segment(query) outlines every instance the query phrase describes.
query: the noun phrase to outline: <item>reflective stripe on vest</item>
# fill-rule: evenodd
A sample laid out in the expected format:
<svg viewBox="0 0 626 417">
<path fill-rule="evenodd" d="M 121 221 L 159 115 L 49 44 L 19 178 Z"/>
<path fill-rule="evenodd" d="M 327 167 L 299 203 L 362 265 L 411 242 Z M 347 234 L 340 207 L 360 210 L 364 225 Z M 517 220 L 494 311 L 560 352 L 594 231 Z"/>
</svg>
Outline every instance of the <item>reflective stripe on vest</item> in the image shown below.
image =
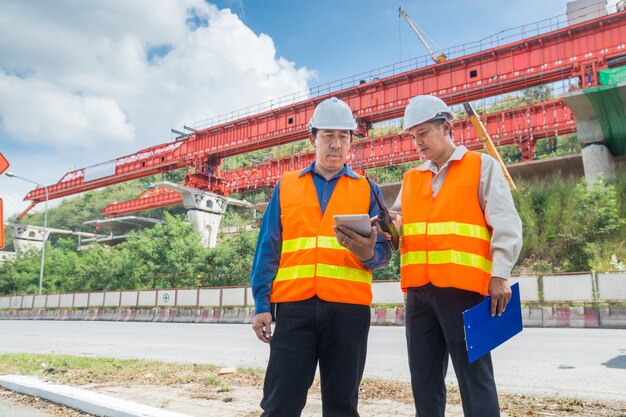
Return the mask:
<svg viewBox="0 0 626 417">
<path fill-rule="evenodd" d="M 297 251 L 298 250 L 313 249 L 317 247 L 322 248 L 341 250 L 345 250 L 348 251 L 348 249 L 341 245 L 340 245 L 335 236 L 320 236 L 317 238 L 313 237 L 292 239 L 284 241 L 282 247 L 281 254 Z M 316 246 L 316 239 L 318 244 Z"/>
<path fill-rule="evenodd" d="M 277 274 L 274 281 L 284 281 L 305 278 L 311 278 L 315 276 L 317 266 L 317 275 L 328 278 L 339 279 L 344 279 L 350 281 L 366 283 L 371 284 L 372 278 L 371 273 L 357 269 L 325 264 L 319 264 L 315 265 L 303 265 L 281 268 Z"/>
<path fill-rule="evenodd" d="M 491 238 L 491 235 L 487 228 L 478 225 L 454 222 L 445 222 L 433 223 L 420 222 L 416 223 L 406 224 L 402 226 L 403 236 L 419 235 L 422 234 L 433 235 L 454 234 L 454 235 L 478 238 L 489 242 Z"/>
<path fill-rule="evenodd" d="M 401 267 L 403 266 L 425 264 L 441 264 L 450 263 L 478 268 L 487 273 L 490 273 L 492 265 L 491 261 L 479 255 L 463 252 L 451 250 L 446 250 L 444 251 L 417 251 L 405 253 L 401 255 Z"/>
</svg>

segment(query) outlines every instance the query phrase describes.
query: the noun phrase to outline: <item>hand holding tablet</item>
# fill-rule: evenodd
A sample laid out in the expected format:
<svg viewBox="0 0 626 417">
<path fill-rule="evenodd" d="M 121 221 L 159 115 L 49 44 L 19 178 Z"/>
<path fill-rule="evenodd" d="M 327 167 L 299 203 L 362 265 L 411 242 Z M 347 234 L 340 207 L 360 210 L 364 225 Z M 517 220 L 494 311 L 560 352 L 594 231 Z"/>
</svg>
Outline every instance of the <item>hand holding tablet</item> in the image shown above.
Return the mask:
<svg viewBox="0 0 626 417">
<path fill-rule="evenodd" d="M 371 232 L 371 225 L 369 216 L 366 214 L 352 214 L 350 215 L 334 215 L 333 218 L 336 226 L 344 226 L 348 228 L 362 236 L 366 237 L 370 236 Z"/>
</svg>

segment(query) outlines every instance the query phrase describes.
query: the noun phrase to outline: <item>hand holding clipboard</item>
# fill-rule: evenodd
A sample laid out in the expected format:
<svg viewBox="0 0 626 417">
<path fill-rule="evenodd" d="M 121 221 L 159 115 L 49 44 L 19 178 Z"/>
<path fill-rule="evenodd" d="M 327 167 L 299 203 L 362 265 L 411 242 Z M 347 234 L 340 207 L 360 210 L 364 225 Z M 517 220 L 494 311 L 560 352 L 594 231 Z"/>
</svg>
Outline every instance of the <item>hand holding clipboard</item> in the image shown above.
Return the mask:
<svg viewBox="0 0 626 417">
<path fill-rule="evenodd" d="M 516 283 L 511 286 L 512 296 L 501 316 L 491 316 L 491 297 L 485 297 L 485 300 L 463 313 L 465 336 L 469 362 L 472 363 L 506 341 L 522 331 L 521 301 L 520 297 L 519 284 Z"/>
</svg>

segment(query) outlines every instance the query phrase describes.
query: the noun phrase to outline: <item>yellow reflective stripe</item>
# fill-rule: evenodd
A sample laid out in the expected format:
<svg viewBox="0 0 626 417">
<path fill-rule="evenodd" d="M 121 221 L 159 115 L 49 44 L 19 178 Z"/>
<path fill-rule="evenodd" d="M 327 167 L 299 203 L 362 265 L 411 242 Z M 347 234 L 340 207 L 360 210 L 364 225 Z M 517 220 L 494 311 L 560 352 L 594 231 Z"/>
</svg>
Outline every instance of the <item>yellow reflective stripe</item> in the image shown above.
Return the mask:
<svg viewBox="0 0 626 417">
<path fill-rule="evenodd" d="M 416 264 L 425 264 L 427 260 L 426 253 L 425 251 L 414 251 L 412 252 L 408 252 L 401 255 L 401 266 Z"/>
<path fill-rule="evenodd" d="M 315 271 L 315 265 L 298 265 L 300 266 L 287 267 L 283 267 L 279 268 L 276 276 L 273 282 L 283 281 L 301 278 L 310 278 L 314 277 Z"/>
<path fill-rule="evenodd" d="M 300 250 L 311 249 L 316 248 L 316 237 L 306 237 L 302 238 L 299 238 L 288 240 L 283 241 L 281 253 L 283 254 Z"/>
<path fill-rule="evenodd" d="M 492 262 L 489 260 L 479 255 L 463 252 L 451 250 L 447 250 L 443 251 L 428 251 L 428 262 L 431 264 L 435 264 L 452 263 L 477 268 L 489 273 L 491 272 Z"/>
<path fill-rule="evenodd" d="M 419 222 L 417 223 L 403 224 L 402 229 L 403 236 L 418 235 L 427 233 L 426 232 L 426 222 Z"/>
<path fill-rule="evenodd" d="M 490 241 L 491 236 L 487 228 L 478 225 L 455 222 L 439 222 L 435 223 L 428 223 L 427 230 L 428 235 L 435 235 L 452 234 L 469 237 L 482 239 L 488 241 Z"/>
<path fill-rule="evenodd" d="M 372 280 L 372 275 L 370 272 L 358 269 L 325 264 L 317 264 L 317 275 L 328 278 L 339 279 L 370 284 Z"/>
<path fill-rule="evenodd" d="M 342 250 L 348 250 L 348 249 L 340 245 L 336 237 L 332 236 L 319 236 L 318 239 L 318 247 L 321 248 L 331 249 Z"/>
</svg>

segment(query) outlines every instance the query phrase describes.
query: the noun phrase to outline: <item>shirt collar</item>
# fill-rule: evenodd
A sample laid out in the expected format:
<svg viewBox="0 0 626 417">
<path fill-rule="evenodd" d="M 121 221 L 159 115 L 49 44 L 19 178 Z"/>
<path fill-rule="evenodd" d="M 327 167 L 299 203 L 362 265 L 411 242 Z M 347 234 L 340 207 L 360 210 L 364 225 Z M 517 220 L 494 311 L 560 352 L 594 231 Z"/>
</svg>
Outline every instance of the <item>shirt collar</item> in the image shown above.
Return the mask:
<svg viewBox="0 0 626 417">
<path fill-rule="evenodd" d="M 357 174 L 345 163 L 344 163 L 343 167 L 340 172 L 337 173 L 333 178 L 333 179 L 338 178 L 345 174 L 346 175 L 352 178 L 357 179 L 359 178 Z M 308 173 L 308 172 L 312 172 L 314 174 L 319 176 L 319 174 L 314 171 L 315 161 L 313 161 L 310 165 L 303 169 L 299 176 L 300 177 Z"/>
<path fill-rule="evenodd" d="M 465 146 L 461 145 L 456 147 L 450 157 L 442 167 L 448 165 L 452 161 L 461 160 L 465 154 L 469 150 Z M 421 171 L 428 171 L 437 172 L 438 170 L 435 164 L 430 159 L 423 164 L 415 168 Z"/>
</svg>

